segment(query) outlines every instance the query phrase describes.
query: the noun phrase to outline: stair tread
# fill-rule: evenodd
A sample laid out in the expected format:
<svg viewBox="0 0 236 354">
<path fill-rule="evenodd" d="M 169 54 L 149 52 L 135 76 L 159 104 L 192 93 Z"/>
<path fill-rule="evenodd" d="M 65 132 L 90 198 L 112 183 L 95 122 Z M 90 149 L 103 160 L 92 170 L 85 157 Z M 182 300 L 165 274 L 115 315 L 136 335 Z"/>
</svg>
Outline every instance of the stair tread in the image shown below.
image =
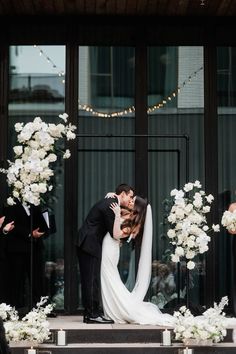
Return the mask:
<svg viewBox="0 0 236 354">
<path fill-rule="evenodd" d="M 102 348 L 120 348 L 118 347 L 132 348 L 136 347 L 141 348 L 149 347 L 151 348 L 153 347 L 158 348 L 162 347 L 166 348 L 170 347 L 175 348 L 187 347 L 186 346 L 180 343 L 174 343 L 173 342 L 171 346 L 163 346 L 159 343 L 71 343 L 65 346 L 58 346 L 54 344 L 41 344 L 37 346 L 39 349 L 48 348 L 95 348 L 93 347 Z M 230 342 L 222 342 L 224 343 L 219 343 L 213 344 L 213 347 L 236 347 L 236 343 Z M 10 347 L 14 348 L 15 347 L 22 347 L 24 346 L 20 346 L 15 343 L 10 345 Z M 188 347 L 196 347 L 192 345 L 191 345 Z M 195 346 L 198 347 L 202 347 L 200 346 Z"/>
</svg>

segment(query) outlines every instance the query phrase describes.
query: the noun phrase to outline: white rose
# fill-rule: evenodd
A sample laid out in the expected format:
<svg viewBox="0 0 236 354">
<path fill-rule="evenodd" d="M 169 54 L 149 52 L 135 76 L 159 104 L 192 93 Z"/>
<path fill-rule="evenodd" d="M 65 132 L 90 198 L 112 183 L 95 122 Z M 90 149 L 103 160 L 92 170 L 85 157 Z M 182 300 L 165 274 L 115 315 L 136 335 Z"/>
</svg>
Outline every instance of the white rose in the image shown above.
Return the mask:
<svg viewBox="0 0 236 354">
<path fill-rule="evenodd" d="M 8 197 L 10 198 L 7 198 L 7 204 L 11 206 L 15 204 L 16 204 L 13 198 L 12 197 Z"/>
<path fill-rule="evenodd" d="M 68 116 L 68 114 L 67 113 L 62 113 L 64 114 L 60 114 L 59 116 L 62 120 L 63 118 L 63 120 L 66 124 Z"/>
<path fill-rule="evenodd" d="M 187 267 L 190 271 L 191 270 L 195 268 L 195 263 L 192 261 L 188 261 L 187 263 Z"/>
<path fill-rule="evenodd" d="M 37 142 L 38 141 L 32 140 L 29 142 L 29 146 L 33 149 L 38 149 L 39 147 L 39 143 Z"/>
<path fill-rule="evenodd" d="M 39 149 L 38 151 L 38 155 L 40 159 L 44 159 L 47 153 L 46 152 L 44 149 Z"/>
<path fill-rule="evenodd" d="M 49 129 L 50 135 L 56 138 L 58 138 L 62 137 L 62 134 L 65 133 L 65 128 L 63 124 L 59 124 L 57 125 L 53 124 L 49 124 Z"/>
<path fill-rule="evenodd" d="M 66 159 L 70 158 L 71 154 L 69 149 L 67 149 L 63 155 L 63 159 Z"/>
<path fill-rule="evenodd" d="M 184 255 L 184 249 L 183 248 L 178 246 L 179 247 L 176 247 L 175 251 L 175 255 L 179 256 L 179 257 Z"/>
<path fill-rule="evenodd" d="M 197 179 L 194 183 L 194 187 L 200 188 L 203 186 L 201 184 Z"/>
<path fill-rule="evenodd" d="M 191 259 L 195 257 L 195 255 L 196 255 L 194 251 L 189 250 L 188 252 L 187 250 L 186 257 L 187 259 Z"/>
<path fill-rule="evenodd" d="M 183 199 L 184 197 L 184 192 L 182 190 L 178 190 L 175 196 L 175 199 Z"/>
<path fill-rule="evenodd" d="M 174 215 L 173 213 L 168 216 L 168 221 L 171 223 L 175 223 L 176 222 L 176 218 L 175 213 Z"/>
<path fill-rule="evenodd" d="M 209 247 L 206 245 L 200 245 L 199 248 L 199 253 L 202 254 L 208 251 Z"/>
<path fill-rule="evenodd" d="M 219 224 L 215 225 L 214 223 L 212 226 L 213 231 L 215 232 L 219 232 L 220 231 L 220 227 Z"/>
<path fill-rule="evenodd" d="M 39 193 L 46 193 L 47 189 L 47 184 L 45 183 L 39 183 Z"/>
<path fill-rule="evenodd" d="M 198 198 L 200 197 L 196 198 L 193 202 L 193 205 L 197 208 L 201 208 L 202 204 L 202 198 Z"/>
<path fill-rule="evenodd" d="M 21 189 L 23 186 L 22 182 L 20 182 L 19 180 L 14 183 L 14 187 L 17 189 Z"/>
<path fill-rule="evenodd" d="M 193 248 L 195 246 L 195 242 L 191 239 L 190 238 L 187 242 L 187 246 L 190 248 Z"/>
<path fill-rule="evenodd" d="M 23 148 L 20 144 L 20 146 L 14 146 L 13 149 L 15 154 L 17 155 L 21 155 L 23 152 Z"/>
<path fill-rule="evenodd" d="M 49 162 L 48 158 L 44 158 L 46 159 L 41 160 L 40 165 L 42 169 L 47 168 L 49 164 L 50 160 Z"/>
<path fill-rule="evenodd" d="M 23 123 L 16 123 L 14 127 L 15 127 L 15 131 L 18 132 L 20 132 L 21 131 L 23 127 Z"/>
<path fill-rule="evenodd" d="M 15 190 L 14 189 L 13 194 L 14 198 L 19 198 L 19 192 Z"/>
<path fill-rule="evenodd" d="M 179 234 L 178 233 L 178 238 L 177 245 L 181 245 L 184 241 L 184 237 L 185 238 L 183 234 L 183 233 Z"/>
<path fill-rule="evenodd" d="M 183 188 L 185 192 L 188 192 L 192 190 L 193 188 L 193 183 L 192 183 L 188 182 L 190 183 L 185 184 L 184 188 Z"/>
<path fill-rule="evenodd" d="M 198 235 L 200 231 L 200 230 L 197 225 L 193 224 L 192 224 L 189 229 L 189 232 L 195 235 Z"/>
<path fill-rule="evenodd" d="M 209 195 L 205 197 L 208 203 L 213 203 L 211 202 L 215 199 L 214 198 L 210 193 Z"/>
<path fill-rule="evenodd" d="M 172 262 L 177 263 L 180 261 L 180 260 L 179 256 L 178 256 L 174 254 L 172 254 L 171 257 Z"/>
<path fill-rule="evenodd" d="M 173 229 L 169 229 L 171 230 L 168 230 L 167 235 L 169 238 L 174 238 L 175 236 L 176 235 L 174 230 Z"/>
<path fill-rule="evenodd" d="M 173 189 L 170 193 L 171 196 L 175 196 L 178 192 L 178 190 L 177 189 Z"/>
<path fill-rule="evenodd" d="M 203 213 L 207 213 L 210 212 L 210 207 L 209 206 L 205 206 L 202 208 L 203 212 Z"/>
<path fill-rule="evenodd" d="M 186 205 L 185 210 L 186 214 L 189 214 L 193 209 L 193 205 L 189 203 L 188 205 L 187 203 L 187 207 Z"/>
<path fill-rule="evenodd" d="M 49 154 L 47 158 L 49 161 L 50 162 L 54 162 L 58 159 L 57 158 L 56 154 L 50 153 L 52 154 Z"/>
<path fill-rule="evenodd" d="M 39 191 L 39 187 L 38 184 L 34 183 L 30 185 L 30 188 L 33 193 L 38 192 Z"/>
<path fill-rule="evenodd" d="M 71 132 L 73 131 L 68 131 L 66 134 L 66 136 L 67 140 L 71 140 L 75 139 L 76 136 L 75 133 Z"/>
<path fill-rule="evenodd" d="M 181 208 L 177 208 L 175 214 L 176 212 L 176 217 L 181 220 L 183 219 L 185 215 L 183 209 Z"/>
</svg>

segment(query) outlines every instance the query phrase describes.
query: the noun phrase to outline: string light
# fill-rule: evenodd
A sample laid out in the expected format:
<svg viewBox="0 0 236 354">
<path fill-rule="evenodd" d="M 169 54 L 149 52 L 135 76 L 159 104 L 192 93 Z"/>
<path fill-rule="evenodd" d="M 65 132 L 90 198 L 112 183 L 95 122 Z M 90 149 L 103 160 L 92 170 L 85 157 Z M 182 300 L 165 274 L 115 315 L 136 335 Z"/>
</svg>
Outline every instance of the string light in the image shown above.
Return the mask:
<svg viewBox="0 0 236 354">
<path fill-rule="evenodd" d="M 177 97 L 177 96 L 183 88 L 195 78 L 200 71 L 204 69 L 201 66 L 199 69 L 195 71 L 190 75 L 187 77 L 189 78 L 182 82 L 182 84 L 177 87 L 177 89 L 170 94 L 166 96 L 163 100 L 149 107 L 148 106 L 147 113 L 149 114 L 157 110 L 162 108 L 171 101 Z M 127 108 L 121 111 L 120 111 L 109 113 L 102 112 L 96 111 L 89 105 L 85 104 L 80 104 L 80 101 L 79 103 L 79 110 L 85 111 L 90 113 L 95 116 L 105 118 L 113 118 L 123 116 L 134 113 L 135 111 L 135 107 L 133 106 Z"/>
<path fill-rule="evenodd" d="M 51 67 L 55 70 L 56 70 L 58 76 L 63 78 L 61 79 L 63 80 L 61 80 L 64 85 L 65 81 L 65 78 L 64 80 L 65 74 L 65 72 L 64 71 L 59 69 L 58 67 L 50 57 L 44 52 L 40 46 L 36 45 L 32 46 L 37 49 L 39 51 L 39 55 L 44 57 L 49 64 L 53 66 Z"/>
<path fill-rule="evenodd" d="M 157 110 L 162 108 L 173 99 L 175 99 L 180 92 L 185 86 L 186 85 L 191 82 L 193 78 L 195 78 L 200 71 L 204 69 L 201 66 L 199 69 L 195 71 L 190 75 L 189 75 L 187 79 L 182 82 L 182 84 L 177 87 L 176 90 L 171 93 L 164 98 L 159 102 L 149 107 L 148 106 L 147 113 L 149 114 Z M 106 118 L 113 118 L 135 113 L 135 108 L 134 106 L 128 107 L 121 111 L 117 111 L 109 113 L 94 110 L 90 105 L 80 103 L 79 99 L 78 101 L 78 106 L 79 110 L 87 112 L 97 117 Z M 50 58 L 39 46 L 35 45 L 33 46 L 39 50 L 39 55 L 44 57 L 47 61 L 49 63 L 53 66 L 54 69 L 57 69 L 57 72 L 58 76 L 63 77 L 62 83 L 64 84 L 65 82 L 65 72 L 61 70 L 60 69 L 59 71 L 57 66 Z M 204 1 L 206 0 L 201 0 Z"/>
</svg>

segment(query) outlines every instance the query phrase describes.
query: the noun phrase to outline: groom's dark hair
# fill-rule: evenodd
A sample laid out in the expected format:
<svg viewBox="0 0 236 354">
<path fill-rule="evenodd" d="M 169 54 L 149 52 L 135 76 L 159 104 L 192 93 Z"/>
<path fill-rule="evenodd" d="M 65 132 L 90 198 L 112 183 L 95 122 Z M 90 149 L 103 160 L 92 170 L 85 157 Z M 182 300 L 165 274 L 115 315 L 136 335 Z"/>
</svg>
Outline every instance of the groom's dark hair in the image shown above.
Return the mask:
<svg viewBox="0 0 236 354">
<path fill-rule="evenodd" d="M 121 184 L 116 187 L 115 193 L 118 195 L 119 195 L 124 191 L 127 195 L 130 191 L 131 189 L 134 193 L 134 189 L 129 185 L 124 183 Z"/>
</svg>

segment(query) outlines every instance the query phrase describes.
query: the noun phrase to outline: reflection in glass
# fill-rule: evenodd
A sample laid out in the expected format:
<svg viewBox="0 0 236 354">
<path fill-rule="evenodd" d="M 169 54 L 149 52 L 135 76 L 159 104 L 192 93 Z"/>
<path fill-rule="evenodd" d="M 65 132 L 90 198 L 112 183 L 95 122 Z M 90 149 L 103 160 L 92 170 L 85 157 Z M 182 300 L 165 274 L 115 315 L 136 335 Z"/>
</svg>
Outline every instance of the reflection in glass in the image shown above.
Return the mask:
<svg viewBox="0 0 236 354">
<path fill-rule="evenodd" d="M 170 255 L 172 251 L 166 235 L 168 228 L 167 218 L 170 210 L 169 199 L 170 191 L 175 188 L 181 188 L 186 182 L 200 180 L 204 186 L 204 133 L 203 129 L 204 115 L 203 47 L 148 47 L 148 100 L 149 134 L 153 135 L 157 134 L 163 137 L 149 138 L 149 195 L 152 205 L 154 215 L 153 262 L 153 274 L 150 293 L 151 300 L 161 308 L 174 307 L 179 299 L 184 299 L 186 295 L 186 267 L 183 261 L 179 266 L 171 262 Z M 201 299 L 203 272 L 205 266 L 204 259 L 200 259 L 198 268 L 191 272 L 190 287 L 190 301 L 197 303 L 203 303 L 205 299 Z M 189 162 L 185 159 L 189 151 Z"/>
<path fill-rule="evenodd" d="M 235 118 L 236 106 L 236 89 L 235 85 L 236 69 L 236 47 L 217 47 L 217 87 L 218 109 L 218 158 L 219 206 L 218 208 L 219 220 L 221 220 L 224 211 L 228 209 L 229 205 L 236 201 L 236 188 L 235 177 L 236 173 L 235 164 L 236 155 L 235 146 L 235 136 L 236 122 Z M 229 234 L 225 229 L 221 227 L 220 234 L 218 238 L 219 245 L 218 250 L 219 267 L 217 271 L 218 279 L 218 285 L 219 297 L 229 294 L 229 307 L 232 314 L 236 315 L 236 306 L 235 301 L 236 297 L 235 288 L 236 280 L 235 275 L 236 263 L 235 265 L 236 248 L 235 237 Z"/>
<path fill-rule="evenodd" d="M 33 120 L 35 116 L 40 116 L 44 121 L 54 123 L 59 121 L 58 115 L 64 112 L 65 100 L 65 87 L 64 83 L 65 75 L 65 46 L 10 46 L 10 74 L 9 109 L 9 133 L 8 138 L 9 144 L 9 159 L 13 158 L 12 153 L 12 148 L 16 143 L 16 134 L 14 130 L 15 123 L 20 122 L 28 122 Z M 64 226 L 63 212 L 64 208 L 64 186 L 63 161 L 58 161 L 53 179 L 54 188 L 47 199 L 46 204 L 42 204 L 43 209 L 48 208 L 52 222 L 55 216 L 56 229 L 54 229 L 47 239 L 44 239 L 44 249 L 41 250 L 43 259 L 43 263 L 34 267 L 40 267 L 43 273 L 44 285 L 42 289 L 42 295 L 49 295 L 50 299 L 56 304 L 56 309 L 64 309 L 64 236 L 63 232 Z M 29 294 L 30 280 L 22 274 L 20 274 L 24 287 L 24 307 L 29 307 Z"/>
</svg>

